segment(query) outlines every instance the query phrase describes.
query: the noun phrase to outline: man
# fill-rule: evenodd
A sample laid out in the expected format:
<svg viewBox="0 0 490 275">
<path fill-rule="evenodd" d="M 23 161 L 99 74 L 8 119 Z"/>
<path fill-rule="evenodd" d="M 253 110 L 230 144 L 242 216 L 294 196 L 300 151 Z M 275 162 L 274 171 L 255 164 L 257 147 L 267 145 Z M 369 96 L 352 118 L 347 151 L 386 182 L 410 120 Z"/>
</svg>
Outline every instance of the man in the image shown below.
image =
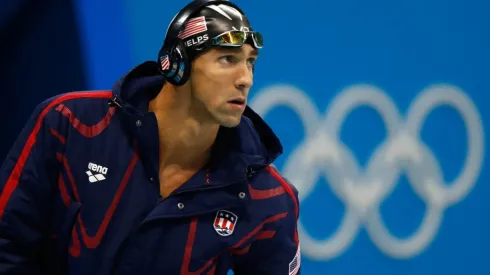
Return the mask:
<svg viewBox="0 0 490 275">
<path fill-rule="evenodd" d="M 245 15 L 232 3 L 225 1 L 198 1 L 200 6 L 175 37 L 170 37 L 175 26 L 171 22 L 159 62 L 145 62 L 124 76 L 111 91 L 78 92 L 60 95 L 39 105 L 4 162 L 0 172 L 0 274 L 211 274 L 222 275 L 231 270 L 236 274 L 300 274 L 300 251 L 296 225 L 299 213 L 297 191 L 273 168 L 272 163 L 283 151 L 280 142 L 265 122 L 246 105 L 248 93 L 253 83 L 253 66 L 263 42 L 260 34 L 253 31 Z M 167 48 L 175 49 L 192 61 L 188 67 Z"/>
</svg>

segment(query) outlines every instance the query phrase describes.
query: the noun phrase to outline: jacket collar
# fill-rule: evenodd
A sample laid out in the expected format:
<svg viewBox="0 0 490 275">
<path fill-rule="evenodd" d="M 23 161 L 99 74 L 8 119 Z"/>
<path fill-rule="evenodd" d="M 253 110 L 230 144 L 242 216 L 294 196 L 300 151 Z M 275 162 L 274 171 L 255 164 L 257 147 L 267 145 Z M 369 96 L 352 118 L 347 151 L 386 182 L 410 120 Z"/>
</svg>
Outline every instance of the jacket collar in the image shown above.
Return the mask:
<svg viewBox="0 0 490 275">
<path fill-rule="evenodd" d="M 252 166 L 261 166 L 268 165 L 281 155 L 283 148 L 278 138 L 272 130 L 267 124 L 251 107 L 247 106 L 245 110 L 240 123 L 237 127 L 231 128 L 226 128 L 222 127 L 219 132 L 215 148 L 219 157 L 218 163 L 230 165 L 220 171 L 229 171 L 229 173 L 245 172 L 241 169 L 248 169 Z M 122 108 L 124 112 L 141 115 L 148 114 L 148 104 L 151 99 L 156 96 L 165 82 L 164 78 L 158 70 L 158 63 L 149 61 L 139 65 L 129 72 L 116 83 L 113 88 L 114 102 Z"/>
</svg>

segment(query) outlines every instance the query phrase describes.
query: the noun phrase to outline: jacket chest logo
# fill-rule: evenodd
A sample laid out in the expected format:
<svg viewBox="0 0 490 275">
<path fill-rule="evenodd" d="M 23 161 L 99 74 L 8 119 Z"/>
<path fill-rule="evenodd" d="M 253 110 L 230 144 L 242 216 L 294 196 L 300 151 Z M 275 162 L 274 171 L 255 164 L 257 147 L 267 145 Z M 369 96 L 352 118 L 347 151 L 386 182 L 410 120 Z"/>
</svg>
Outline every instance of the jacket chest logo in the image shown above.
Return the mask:
<svg viewBox="0 0 490 275">
<path fill-rule="evenodd" d="M 90 183 L 92 183 L 102 181 L 106 179 L 105 175 L 107 175 L 108 169 L 108 168 L 98 165 L 94 163 L 89 162 L 88 167 L 89 170 L 85 172 L 88 175 Z"/>
<path fill-rule="evenodd" d="M 217 233 L 222 236 L 230 236 L 234 231 L 238 218 L 235 214 L 229 211 L 223 210 L 219 210 L 216 215 L 213 226 Z"/>
</svg>

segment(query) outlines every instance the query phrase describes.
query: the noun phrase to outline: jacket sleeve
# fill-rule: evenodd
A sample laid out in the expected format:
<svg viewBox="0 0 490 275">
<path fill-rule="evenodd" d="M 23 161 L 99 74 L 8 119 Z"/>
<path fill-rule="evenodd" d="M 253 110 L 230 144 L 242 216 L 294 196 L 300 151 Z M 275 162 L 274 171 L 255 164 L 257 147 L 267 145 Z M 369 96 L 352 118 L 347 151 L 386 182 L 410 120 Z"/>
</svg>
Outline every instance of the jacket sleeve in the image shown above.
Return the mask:
<svg viewBox="0 0 490 275">
<path fill-rule="evenodd" d="M 49 238 L 49 222 L 52 197 L 56 181 L 56 164 L 50 131 L 50 127 L 46 124 L 45 117 L 50 105 L 46 102 L 37 107 L 18 137 L 3 163 L 0 169 L 0 274 L 4 275 L 23 274 L 40 274 L 40 263 L 39 259 L 43 254 L 42 248 Z"/>
<path fill-rule="evenodd" d="M 288 212 L 286 217 L 268 225 L 265 223 L 262 231 L 263 236 L 274 233 L 272 238 L 265 237 L 255 241 L 251 245 L 245 259 L 234 267 L 234 274 L 239 275 L 246 275 L 250 274 L 259 275 L 299 275 L 301 266 L 300 244 L 297 229 L 297 222 L 299 215 L 299 209 L 297 193 L 296 189 L 289 184 L 291 196 L 289 200 Z"/>
</svg>

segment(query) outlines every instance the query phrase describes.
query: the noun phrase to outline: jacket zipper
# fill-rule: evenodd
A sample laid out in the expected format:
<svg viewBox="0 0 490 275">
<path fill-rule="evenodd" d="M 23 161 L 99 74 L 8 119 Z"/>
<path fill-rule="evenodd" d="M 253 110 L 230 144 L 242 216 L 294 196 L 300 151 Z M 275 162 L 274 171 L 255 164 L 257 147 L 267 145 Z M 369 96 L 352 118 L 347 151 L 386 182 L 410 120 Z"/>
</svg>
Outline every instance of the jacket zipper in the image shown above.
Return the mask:
<svg viewBox="0 0 490 275">
<path fill-rule="evenodd" d="M 172 192 L 167 198 L 164 198 L 159 192 L 157 200 L 157 205 L 161 203 L 168 198 L 176 194 L 179 194 L 187 192 L 196 191 L 196 190 L 186 190 L 188 191 L 174 192 L 176 193 Z M 206 184 L 210 184 L 210 177 L 209 170 L 206 170 L 205 173 L 205 182 Z M 196 189 L 198 190 L 200 189 Z"/>
<path fill-rule="evenodd" d="M 223 185 L 215 186 L 211 186 L 204 188 L 193 189 L 189 190 L 185 190 L 177 192 L 172 192 L 169 196 L 165 198 L 160 195 L 162 194 L 158 194 L 157 205 L 161 203 L 167 199 L 173 196 L 181 194 L 199 191 L 206 190 L 210 190 L 217 189 L 225 187 L 241 182 L 247 181 L 248 178 L 252 177 L 255 172 L 252 168 L 248 168 L 247 171 L 246 176 L 245 178 L 241 180 L 236 182 Z M 206 184 L 210 184 L 210 179 L 208 173 L 206 173 Z"/>
</svg>

